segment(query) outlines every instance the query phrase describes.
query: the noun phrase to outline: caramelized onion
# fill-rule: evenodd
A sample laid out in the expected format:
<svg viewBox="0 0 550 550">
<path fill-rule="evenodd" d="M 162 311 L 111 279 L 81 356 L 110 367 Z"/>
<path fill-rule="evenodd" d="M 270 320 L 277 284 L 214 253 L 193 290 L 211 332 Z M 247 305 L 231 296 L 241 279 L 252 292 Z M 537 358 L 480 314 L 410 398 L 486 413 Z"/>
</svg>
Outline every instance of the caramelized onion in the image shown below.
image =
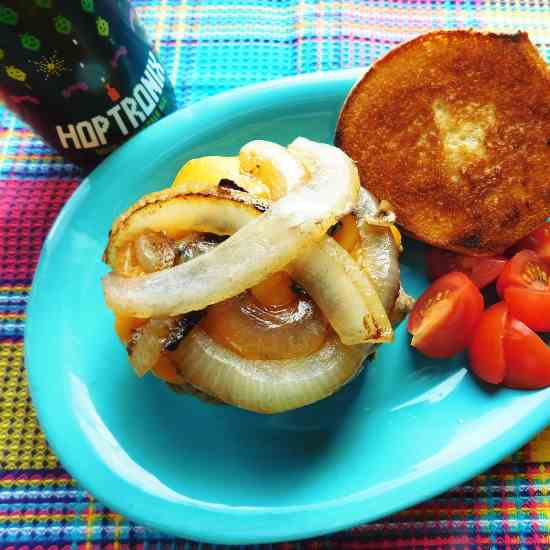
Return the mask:
<svg viewBox="0 0 550 550">
<path fill-rule="evenodd" d="M 170 332 L 176 325 L 178 321 L 175 317 L 174 319 L 152 319 L 134 331 L 134 332 L 128 343 L 127 348 L 129 360 L 138 376 L 142 376 L 150 370 L 151 370 L 160 358 L 164 350 L 164 342 Z"/>
<path fill-rule="evenodd" d="M 311 299 L 302 296 L 297 299 L 296 303 L 278 310 L 267 309 L 258 305 L 249 292 L 238 296 L 209 307 L 203 320 L 201 326 L 215 341 L 245 358 L 270 360 L 275 359 L 289 359 L 303 357 L 319 350 L 323 345 L 327 337 L 328 325 Z"/>
<path fill-rule="evenodd" d="M 310 249 L 303 254 L 299 261 L 293 263 L 291 272 L 296 281 L 305 288 L 318 306 L 328 318 L 332 326 L 344 344 L 351 345 L 369 342 L 387 342 L 393 338 L 393 330 L 385 309 L 369 276 L 359 267 L 350 254 L 330 237 L 324 237 L 315 248 Z M 349 284 L 341 284 L 344 280 Z"/>
<path fill-rule="evenodd" d="M 139 236 L 134 243 L 135 252 L 137 260 L 146 273 L 150 273 L 162 270 L 173 266 L 176 259 L 176 251 L 173 240 L 160 232 L 154 232 L 148 231 Z"/>
<path fill-rule="evenodd" d="M 186 316 L 161 319 L 151 319 L 133 331 L 132 335 L 127 344 L 127 350 L 130 362 L 138 376 L 142 376 L 150 370 L 154 368 L 165 353 L 176 349 L 188 333 L 202 317 L 202 312 L 195 312 Z"/>
<path fill-rule="evenodd" d="M 360 346 L 348 347 L 343 345 L 336 336 L 329 337 L 323 347 L 316 352 L 305 357 L 282 360 L 259 360 L 247 359 L 218 344 L 197 326 L 185 339 L 175 352 L 170 353 L 170 357 L 187 383 L 220 400 L 244 409 L 264 413 L 279 413 L 313 403 L 332 394 L 355 376 L 360 369 L 364 358 L 372 349 L 368 346 Z"/>
<path fill-rule="evenodd" d="M 352 345 L 356 343 L 386 341 L 391 338 L 391 328 L 384 311 L 369 279 L 346 252 L 329 237 L 325 235 L 315 246 L 308 249 L 292 263 L 285 267 L 309 294 L 325 315 L 334 329 L 345 344 Z M 208 196 L 180 194 L 173 192 L 156 194 L 150 201 L 143 199 L 144 205 L 116 224 L 105 254 L 111 265 L 119 265 L 118 254 L 146 223 L 134 218 L 143 216 L 149 224 L 157 229 L 165 227 L 175 233 L 177 225 L 179 231 L 193 231 L 200 229 L 215 233 L 228 232 L 232 233 L 259 216 L 265 203 L 255 204 L 243 193 L 234 192 Z M 376 255 L 378 262 L 391 263 L 391 254 L 395 247 L 394 243 L 385 239 L 384 229 L 382 234 L 375 233 L 382 244 L 392 248 L 383 249 Z M 190 233 L 178 245 L 180 251 L 193 246 L 198 247 L 202 238 L 196 233 Z M 202 277 L 198 271 L 195 277 Z M 372 278 L 376 287 L 376 279 Z M 391 309 L 392 303 L 386 308 Z"/>
<path fill-rule="evenodd" d="M 271 200 L 278 200 L 306 180 L 307 175 L 303 165 L 282 146 L 272 142 L 261 140 L 253 140 L 240 149 L 239 159 L 241 169 L 255 178 L 267 184 L 270 190 Z"/>
<path fill-rule="evenodd" d="M 391 231 L 391 227 L 381 227 L 368 223 L 369 216 L 376 216 L 378 209 L 378 201 L 366 190 L 362 188 L 359 195 L 358 205 L 355 210 L 358 222 L 360 237 L 360 244 L 352 254 L 357 263 L 369 276 L 386 311 L 391 311 L 399 292 L 400 284 L 399 252 Z"/>
<path fill-rule="evenodd" d="M 103 278 L 104 293 L 108 305 L 117 312 L 137 317 L 168 316 L 198 310 L 236 295 L 260 282 L 272 273 L 282 269 L 298 256 L 302 250 L 316 241 L 341 217 L 349 212 L 355 203 L 359 189 L 357 169 L 349 157 L 335 147 L 298 138 L 289 147 L 290 151 L 301 159 L 311 174 L 307 184 L 299 185 L 278 201 L 266 212 L 243 227 L 211 252 L 186 263 L 155 273 L 129 279 L 116 273 L 110 273 Z"/>
</svg>

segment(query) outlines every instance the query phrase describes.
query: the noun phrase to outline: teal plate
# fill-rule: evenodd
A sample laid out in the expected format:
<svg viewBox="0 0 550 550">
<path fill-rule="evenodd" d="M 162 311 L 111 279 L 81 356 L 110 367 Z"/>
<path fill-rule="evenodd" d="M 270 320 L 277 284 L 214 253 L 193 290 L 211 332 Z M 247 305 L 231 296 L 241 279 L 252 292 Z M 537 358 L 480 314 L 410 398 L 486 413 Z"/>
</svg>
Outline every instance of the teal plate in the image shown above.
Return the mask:
<svg viewBox="0 0 550 550">
<path fill-rule="evenodd" d="M 112 220 L 143 194 L 168 186 L 182 163 L 193 156 L 236 154 L 241 144 L 257 137 L 286 144 L 299 135 L 330 143 L 341 103 L 360 72 L 348 71 L 295 77 L 239 89 L 208 99 L 172 115 L 136 136 L 87 177 L 66 205 L 46 240 L 33 286 L 28 313 L 25 350 L 32 397 L 48 440 L 67 470 L 98 499 L 132 519 L 170 534 L 213 543 L 258 543 L 298 539 L 331 532 L 373 520 L 424 500 L 472 477 L 517 449 L 550 421 L 550 389 L 538 392 L 495 391 L 481 385 L 466 370 L 464 356 L 450 361 L 430 361 L 409 348 L 405 327 L 399 327 L 394 344 L 383 346 L 361 376 L 331 398 L 296 411 L 269 417 L 174 394 L 151 375 L 140 381 L 129 367 L 124 349 L 114 336 L 112 315 L 103 302 L 100 279 L 107 269 L 100 260 Z M 409 241 L 402 263 L 402 275 L 406 289 L 417 296 L 426 285 L 421 245 Z"/>
</svg>

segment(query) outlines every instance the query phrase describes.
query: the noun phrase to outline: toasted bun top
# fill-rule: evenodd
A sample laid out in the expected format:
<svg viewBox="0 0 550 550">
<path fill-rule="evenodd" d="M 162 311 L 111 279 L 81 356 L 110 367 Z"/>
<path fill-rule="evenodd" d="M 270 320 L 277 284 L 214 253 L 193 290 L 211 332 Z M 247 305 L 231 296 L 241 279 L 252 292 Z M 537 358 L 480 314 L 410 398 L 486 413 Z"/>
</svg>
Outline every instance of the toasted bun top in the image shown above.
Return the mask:
<svg viewBox="0 0 550 550">
<path fill-rule="evenodd" d="M 440 31 L 421 36 L 396 48 L 374 65 L 350 92 L 340 116 L 335 137 L 336 144 L 357 162 L 362 183 L 379 198 L 388 200 L 394 207 L 399 223 L 415 237 L 437 246 L 473 255 L 499 253 L 530 232 L 550 215 L 550 71 L 525 33 L 505 35 L 467 31 Z"/>
</svg>

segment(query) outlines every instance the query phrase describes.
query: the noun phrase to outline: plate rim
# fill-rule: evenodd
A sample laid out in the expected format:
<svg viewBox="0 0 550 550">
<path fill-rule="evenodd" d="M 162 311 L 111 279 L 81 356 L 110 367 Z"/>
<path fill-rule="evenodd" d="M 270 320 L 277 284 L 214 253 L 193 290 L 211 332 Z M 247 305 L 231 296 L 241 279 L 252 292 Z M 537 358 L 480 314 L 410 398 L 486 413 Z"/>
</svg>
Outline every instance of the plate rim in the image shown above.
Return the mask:
<svg viewBox="0 0 550 550">
<path fill-rule="evenodd" d="M 484 445 L 467 454 L 463 460 L 447 461 L 444 465 L 406 484 L 411 488 L 403 499 L 393 498 L 393 504 L 371 513 L 362 512 L 361 504 L 371 497 L 358 495 L 336 499 L 323 506 L 307 505 L 287 508 L 281 512 L 275 512 L 283 523 L 285 514 L 304 514 L 305 522 L 290 522 L 288 529 L 244 529 L 232 532 L 218 532 L 209 525 L 189 525 L 182 521 L 176 524 L 168 518 L 151 518 L 146 504 L 132 506 L 131 510 L 107 488 L 98 487 L 81 460 L 75 460 L 76 456 L 66 451 L 67 446 L 61 445 L 58 431 L 47 410 L 47 401 L 39 389 L 39 369 L 31 367 L 41 360 L 35 358 L 35 333 L 33 312 L 40 297 L 49 250 L 58 236 L 65 219 L 69 218 L 86 192 L 85 178 L 62 208 L 44 242 L 33 278 L 28 301 L 24 337 L 24 358 L 30 393 L 40 426 L 55 455 L 78 484 L 111 509 L 118 511 L 131 520 L 167 534 L 213 544 L 253 544 L 282 542 L 321 536 L 377 520 L 436 496 L 488 469 L 523 445 L 550 422 L 550 388 L 528 394 L 537 397 L 532 416 L 523 416 L 507 429 Z M 164 127 L 200 113 L 249 98 L 256 103 L 260 95 L 268 98 L 279 91 L 304 86 L 325 87 L 329 81 L 352 86 L 365 68 L 318 72 L 286 77 L 236 88 L 201 100 L 164 118 L 138 134 L 113 153 L 91 173 L 99 177 L 140 142 L 162 132 Z M 274 514 L 275 508 L 253 507 L 254 514 Z M 321 510 L 331 512 L 330 521 L 323 525 Z M 444 474 L 461 462 L 460 473 Z M 436 474 L 440 482 L 429 483 Z M 107 467 L 109 478 L 115 474 Z M 236 519 L 240 513 L 229 511 Z M 393 487 L 388 493 L 397 491 Z"/>
</svg>

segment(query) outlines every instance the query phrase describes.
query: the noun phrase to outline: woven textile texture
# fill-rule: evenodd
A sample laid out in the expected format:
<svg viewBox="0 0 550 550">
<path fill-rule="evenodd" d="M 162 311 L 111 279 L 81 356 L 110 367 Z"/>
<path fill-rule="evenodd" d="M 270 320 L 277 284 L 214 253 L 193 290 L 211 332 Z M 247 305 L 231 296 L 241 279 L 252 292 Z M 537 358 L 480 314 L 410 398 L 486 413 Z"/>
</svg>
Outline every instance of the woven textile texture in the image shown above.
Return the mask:
<svg viewBox="0 0 550 550">
<path fill-rule="evenodd" d="M 179 107 L 237 86 L 293 74 L 367 65 L 395 45 L 431 29 L 469 27 L 509 31 L 525 29 L 550 62 L 550 3 L 546 0 L 489 1 L 303 0 L 214 0 L 136 0 L 134 4 L 176 88 Z M 9 113 L 0 108 L 0 549 L 195 548 L 195 543 L 173 539 L 130 522 L 93 499 L 64 470 L 50 450 L 38 426 L 29 396 L 23 362 L 25 307 L 41 245 L 58 212 L 80 181 L 77 169 L 64 162 Z M 389 548 L 414 549 L 541 549 L 550 548 L 550 428 L 502 464 L 433 500 L 380 521 L 320 539 L 276 546 L 283 548 L 310 548 L 339 547 L 351 550 Z"/>
</svg>

